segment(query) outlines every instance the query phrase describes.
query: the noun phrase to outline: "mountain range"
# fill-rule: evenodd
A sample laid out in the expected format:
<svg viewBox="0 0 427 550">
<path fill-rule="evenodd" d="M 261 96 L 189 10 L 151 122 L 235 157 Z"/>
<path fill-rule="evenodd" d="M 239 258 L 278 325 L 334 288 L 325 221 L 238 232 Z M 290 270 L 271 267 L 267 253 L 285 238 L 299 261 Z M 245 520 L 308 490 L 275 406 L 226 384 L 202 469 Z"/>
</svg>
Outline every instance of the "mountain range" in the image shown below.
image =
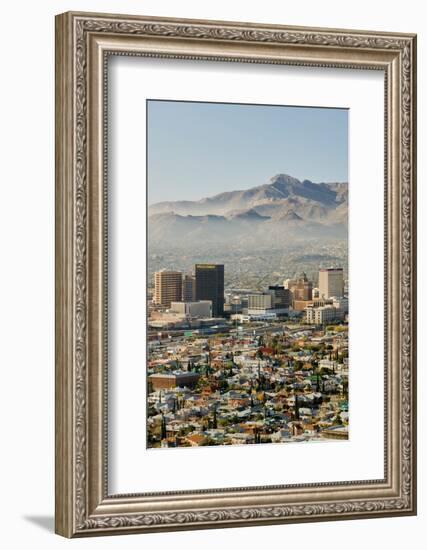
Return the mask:
<svg viewBox="0 0 427 550">
<path fill-rule="evenodd" d="M 307 180 L 301 181 L 289 175 L 279 174 L 271 178 L 268 183 L 247 189 L 222 193 L 196 201 L 160 202 L 149 206 L 149 245 L 168 244 L 215 242 L 226 242 L 231 239 L 247 245 L 266 244 L 272 240 L 289 238 L 296 239 L 331 238 L 342 239 L 347 237 L 348 211 L 348 182 L 317 183 Z"/>
</svg>

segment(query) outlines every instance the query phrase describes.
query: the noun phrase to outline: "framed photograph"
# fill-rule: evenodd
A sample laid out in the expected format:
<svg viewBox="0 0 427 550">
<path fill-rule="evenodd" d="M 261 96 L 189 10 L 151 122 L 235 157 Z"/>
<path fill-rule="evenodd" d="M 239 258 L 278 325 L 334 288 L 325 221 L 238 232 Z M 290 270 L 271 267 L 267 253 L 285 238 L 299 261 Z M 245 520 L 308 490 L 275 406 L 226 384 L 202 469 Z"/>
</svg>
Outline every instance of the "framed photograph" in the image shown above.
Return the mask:
<svg viewBox="0 0 427 550">
<path fill-rule="evenodd" d="M 416 514 L 415 298 L 416 36 L 409 34 L 325 29 L 68 12 L 56 17 L 56 533 L 69 537 L 407 515 Z"/>
</svg>

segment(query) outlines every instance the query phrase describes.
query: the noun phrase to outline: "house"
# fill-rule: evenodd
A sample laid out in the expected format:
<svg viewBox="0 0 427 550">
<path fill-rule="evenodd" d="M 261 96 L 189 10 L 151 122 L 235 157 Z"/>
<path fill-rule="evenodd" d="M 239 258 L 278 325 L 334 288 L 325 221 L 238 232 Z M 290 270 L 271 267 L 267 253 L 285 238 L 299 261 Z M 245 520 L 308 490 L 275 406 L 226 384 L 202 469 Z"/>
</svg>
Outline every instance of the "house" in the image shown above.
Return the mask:
<svg viewBox="0 0 427 550">
<path fill-rule="evenodd" d="M 206 436 L 202 434 L 196 433 L 188 435 L 185 439 L 191 446 L 199 446 L 204 444 L 207 440 Z"/>
</svg>

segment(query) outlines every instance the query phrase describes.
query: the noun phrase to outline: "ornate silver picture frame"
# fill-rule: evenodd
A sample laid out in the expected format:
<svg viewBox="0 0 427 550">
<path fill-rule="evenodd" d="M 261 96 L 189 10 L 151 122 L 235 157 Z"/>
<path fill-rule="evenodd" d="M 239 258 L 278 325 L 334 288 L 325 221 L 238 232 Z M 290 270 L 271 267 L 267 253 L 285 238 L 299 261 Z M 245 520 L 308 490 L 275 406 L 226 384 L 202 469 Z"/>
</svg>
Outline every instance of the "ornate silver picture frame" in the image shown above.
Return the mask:
<svg viewBox="0 0 427 550">
<path fill-rule="evenodd" d="M 416 188 L 416 36 L 409 34 L 277 26 L 230 22 L 186 20 L 69 12 L 56 17 L 56 511 L 56 533 L 69 537 L 228 527 L 408 515 L 416 514 Z M 117 495 L 108 493 L 107 306 L 106 186 L 107 170 L 107 59 L 115 55 L 257 64 L 278 64 L 325 68 L 363 69 L 384 72 L 385 260 L 385 419 L 384 478 L 361 481 L 334 482 Z"/>
</svg>

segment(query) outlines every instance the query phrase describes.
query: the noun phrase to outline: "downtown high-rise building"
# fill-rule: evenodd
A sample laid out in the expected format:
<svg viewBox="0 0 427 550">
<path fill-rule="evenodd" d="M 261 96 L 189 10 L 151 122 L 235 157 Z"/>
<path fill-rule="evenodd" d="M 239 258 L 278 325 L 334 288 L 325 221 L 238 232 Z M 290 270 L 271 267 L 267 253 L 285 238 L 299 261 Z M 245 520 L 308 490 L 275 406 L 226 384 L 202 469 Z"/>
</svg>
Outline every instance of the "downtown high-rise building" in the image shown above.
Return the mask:
<svg viewBox="0 0 427 550">
<path fill-rule="evenodd" d="M 280 309 L 285 308 L 289 308 L 291 301 L 291 291 L 283 286 L 277 285 L 273 285 L 268 287 L 268 291 L 272 297 L 272 307 Z"/>
<path fill-rule="evenodd" d="M 182 280 L 182 302 L 191 302 L 195 301 L 195 278 L 193 275 L 185 274 Z"/>
<path fill-rule="evenodd" d="M 343 268 L 329 268 L 325 269 L 319 269 L 319 294 L 321 298 L 332 298 L 330 297 L 342 298 L 344 295 L 344 289 Z"/>
<path fill-rule="evenodd" d="M 182 273 L 177 271 L 172 271 L 162 270 L 154 273 L 154 281 L 155 285 L 153 301 L 157 304 L 166 307 L 171 307 L 171 302 L 182 301 Z"/>
<path fill-rule="evenodd" d="M 202 300 L 210 300 L 212 303 L 212 313 L 213 317 L 222 317 L 224 314 L 224 265 L 218 264 L 195 264 L 195 289 L 196 287 L 195 298 L 197 301 Z"/>
<path fill-rule="evenodd" d="M 285 281 L 286 284 L 291 293 L 293 302 L 298 301 L 307 301 L 312 300 L 312 292 L 313 286 L 311 281 L 309 281 L 304 271 L 299 276 L 292 280 Z"/>
<path fill-rule="evenodd" d="M 258 293 L 256 294 L 251 294 L 247 296 L 248 300 L 248 310 L 269 310 L 273 308 L 272 300 L 273 302 L 273 297 L 271 293 Z"/>
</svg>

